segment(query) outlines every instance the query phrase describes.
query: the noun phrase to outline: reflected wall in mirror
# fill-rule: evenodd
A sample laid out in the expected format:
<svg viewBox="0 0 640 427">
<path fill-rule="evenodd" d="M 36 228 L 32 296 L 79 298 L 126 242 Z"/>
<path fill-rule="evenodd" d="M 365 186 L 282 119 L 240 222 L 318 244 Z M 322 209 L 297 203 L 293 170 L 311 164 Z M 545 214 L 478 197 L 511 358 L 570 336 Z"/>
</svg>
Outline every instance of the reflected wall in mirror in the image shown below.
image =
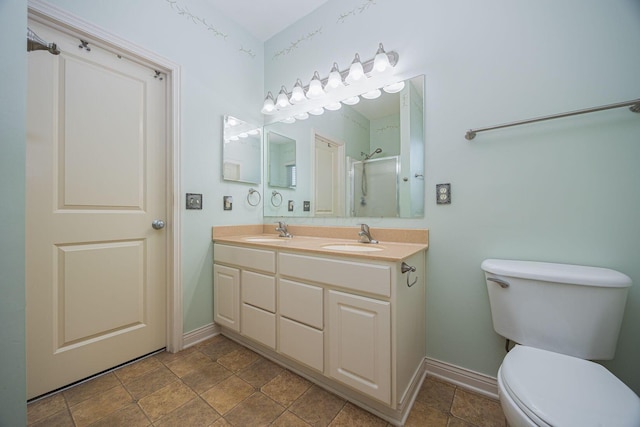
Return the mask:
<svg viewBox="0 0 640 427">
<path fill-rule="evenodd" d="M 274 132 L 297 142 L 297 183 L 295 192 L 289 188 L 281 190 L 283 200 L 294 200 L 294 212 L 288 211 L 286 202 L 279 206 L 266 202 L 264 206 L 264 216 L 327 217 L 387 217 L 416 218 L 424 216 L 424 76 L 419 76 L 405 81 L 404 89 L 396 93 L 383 93 L 378 99 L 362 99 L 355 106 L 342 105 L 341 109 L 289 123 L 279 122 L 265 126 L 265 132 Z M 265 171 L 271 168 L 270 159 L 268 155 Z M 307 211 L 302 207 L 311 205 Z"/>
<path fill-rule="evenodd" d="M 261 180 L 261 145 L 262 147 L 261 135 L 262 129 L 255 125 L 251 124 L 229 115 L 225 115 L 223 121 L 223 142 L 222 165 L 222 176 L 225 181 L 234 181 L 255 184 L 260 184 Z"/>
<path fill-rule="evenodd" d="M 297 183 L 296 152 L 296 140 L 271 131 L 267 132 L 268 160 L 268 183 L 270 187 L 295 189 Z"/>
</svg>

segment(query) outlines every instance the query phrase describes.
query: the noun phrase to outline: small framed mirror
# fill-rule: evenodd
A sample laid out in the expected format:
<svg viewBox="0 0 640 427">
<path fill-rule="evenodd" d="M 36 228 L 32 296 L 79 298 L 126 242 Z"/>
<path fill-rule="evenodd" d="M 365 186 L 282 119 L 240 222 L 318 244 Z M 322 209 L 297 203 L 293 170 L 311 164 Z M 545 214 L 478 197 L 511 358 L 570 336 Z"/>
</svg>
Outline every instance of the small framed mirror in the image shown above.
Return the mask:
<svg viewBox="0 0 640 427">
<path fill-rule="evenodd" d="M 224 181 L 232 181 L 255 184 L 261 184 L 261 141 L 262 129 L 258 126 L 241 120 L 235 117 L 225 114 L 223 122 L 223 133 L 222 176 Z"/>
<path fill-rule="evenodd" d="M 297 184 L 296 147 L 296 140 L 271 131 L 267 133 L 268 156 L 268 183 L 270 187 L 295 189 Z"/>
</svg>

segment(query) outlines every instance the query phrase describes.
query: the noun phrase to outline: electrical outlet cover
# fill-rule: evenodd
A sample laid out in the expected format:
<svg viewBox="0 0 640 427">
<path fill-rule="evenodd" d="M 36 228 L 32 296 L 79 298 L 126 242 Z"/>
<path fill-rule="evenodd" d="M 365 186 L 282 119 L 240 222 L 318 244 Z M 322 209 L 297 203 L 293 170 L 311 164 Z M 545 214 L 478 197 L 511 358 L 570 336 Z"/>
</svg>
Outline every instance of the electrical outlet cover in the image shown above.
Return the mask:
<svg viewBox="0 0 640 427">
<path fill-rule="evenodd" d="M 451 204 L 451 183 L 446 183 L 444 184 L 436 184 L 436 204 Z"/>
<path fill-rule="evenodd" d="M 186 209 L 194 209 L 201 210 L 202 208 L 202 194 L 198 193 L 186 193 Z"/>
</svg>

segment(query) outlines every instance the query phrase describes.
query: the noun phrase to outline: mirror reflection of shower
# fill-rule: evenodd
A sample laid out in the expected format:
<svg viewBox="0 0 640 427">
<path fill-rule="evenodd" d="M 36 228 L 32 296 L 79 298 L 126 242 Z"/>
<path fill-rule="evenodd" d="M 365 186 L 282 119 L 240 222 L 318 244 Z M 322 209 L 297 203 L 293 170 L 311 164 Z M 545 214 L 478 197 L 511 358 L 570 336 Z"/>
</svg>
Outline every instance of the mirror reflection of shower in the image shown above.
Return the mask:
<svg viewBox="0 0 640 427">
<path fill-rule="evenodd" d="M 372 153 L 368 154 L 362 151 L 360 155 L 364 157 L 362 164 L 361 191 L 361 199 L 360 203 L 362 207 L 366 205 L 366 198 L 368 189 L 367 186 L 366 169 L 365 162 L 372 158 L 376 154 L 382 153 L 382 148 L 376 148 Z"/>
<path fill-rule="evenodd" d="M 372 157 L 380 152 L 373 151 L 367 160 L 356 160 L 351 163 L 351 215 L 359 217 L 397 217 L 399 213 L 398 197 L 400 161 L 399 156 Z"/>
</svg>

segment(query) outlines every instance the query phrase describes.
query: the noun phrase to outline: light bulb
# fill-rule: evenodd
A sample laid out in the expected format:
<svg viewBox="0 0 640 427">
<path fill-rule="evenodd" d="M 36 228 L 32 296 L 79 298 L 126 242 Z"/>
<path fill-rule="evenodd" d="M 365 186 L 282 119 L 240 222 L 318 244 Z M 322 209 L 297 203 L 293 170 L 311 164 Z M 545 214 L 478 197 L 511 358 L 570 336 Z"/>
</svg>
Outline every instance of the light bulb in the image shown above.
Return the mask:
<svg viewBox="0 0 640 427">
<path fill-rule="evenodd" d="M 276 106 L 280 109 L 286 108 L 292 105 L 289 102 L 287 93 L 286 89 L 283 85 L 277 97 L 276 102 Z"/>
<path fill-rule="evenodd" d="M 361 65 L 359 54 L 356 53 L 355 57 L 350 67 L 349 72 L 346 78 L 346 83 L 352 84 L 359 81 L 365 77 L 365 76 L 362 64 Z"/>
<path fill-rule="evenodd" d="M 238 124 L 238 120 L 231 116 L 228 116 L 228 120 L 227 121 L 228 125 L 232 127 L 237 125 Z"/>
<path fill-rule="evenodd" d="M 324 112 L 324 108 L 322 107 L 318 107 L 309 111 L 309 114 L 316 115 L 322 115 Z"/>
<path fill-rule="evenodd" d="M 373 70 L 377 73 L 381 73 L 390 68 L 391 68 L 391 63 L 390 65 L 389 59 L 383 47 L 382 43 L 380 42 L 379 47 L 374 60 Z"/>
<path fill-rule="evenodd" d="M 339 102 L 333 102 L 328 104 L 323 107 L 327 110 L 334 111 L 339 110 L 342 106 L 343 105 Z"/>
<path fill-rule="evenodd" d="M 248 134 L 254 136 L 254 135 L 258 135 L 259 134 L 259 130 L 257 129 L 253 129 L 249 131 L 248 130 Z"/>
<path fill-rule="evenodd" d="M 305 96 L 303 87 L 301 82 L 298 78 L 292 90 L 290 101 L 293 104 L 298 104 L 303 103 L 307 99 Z"/>
<path fill-rule="evenodd" d="M 295 122 L 296 120 L 292 117 L 288 117 L 284 119 L 283 118 L 282 122 L 287 124 L 291 124 Z"/>
<path fill-rule="evenodd" d="M 381 92 L 379 89 L 375 89 L 375 90 L 370 91 L 363 94 L 361 96 L 366 99 L 375 99 L 381 96 Z"/>
<path fill-rule="evenodd" d="M 354 96 L 345 99 L 341 102 L 347 105 L 354 105 L 359 103 L 360 101 L 360 100 L 359 96 Z"/>
<path fill-rule="evenodd" d="M 247 132 L 243 132 L 238 135 L 241 138 L 246 138 L 250 135 Z"/>
<path fill-rule="evenodd" d="M 321 97 L 325 94 L 318 72 L 316 71 L 313 76 L 312 80 L 310 81 L 308 90 L 306 96 L 310 99 L 316 99 Z"/>
<path fill-rule="evenodd" d="M 294 115 L 294 118 L 297 120 L 305 120 L 309 118 L 309 114 L 305 112 L 301 113 L 299 113 Z"/>
<path fill-rule="evenodd" d="M 327 91 L 329 91 L 344 86 L 341 75 L 339 71 L 337 63 L 334 62 L 333 66 L 329 74 L 326 87 Z"/>
<path fill-rule="evenodd" d="M 400 82 L 393 83 L 388 85 L 383 88 L 384 91 L 388 93 L 396 93 L 401 91 L 405 86 L 405 85 L 404 81 L 398 81 Z"/>
<path fill-rule="evenodd" d="M 228 139 L 231 141 L 235 141 L 239 140 L 238 136 L 232 136 Z"/>
<path fill-rule="evenodd" d="M 275 106 L 273 96 L 271 92 L 268 92 L 263 104 L 263 109 L 262 107 L 261 112 L 264 114 L 273 114 L 275 111 Z"/>
</svg>

